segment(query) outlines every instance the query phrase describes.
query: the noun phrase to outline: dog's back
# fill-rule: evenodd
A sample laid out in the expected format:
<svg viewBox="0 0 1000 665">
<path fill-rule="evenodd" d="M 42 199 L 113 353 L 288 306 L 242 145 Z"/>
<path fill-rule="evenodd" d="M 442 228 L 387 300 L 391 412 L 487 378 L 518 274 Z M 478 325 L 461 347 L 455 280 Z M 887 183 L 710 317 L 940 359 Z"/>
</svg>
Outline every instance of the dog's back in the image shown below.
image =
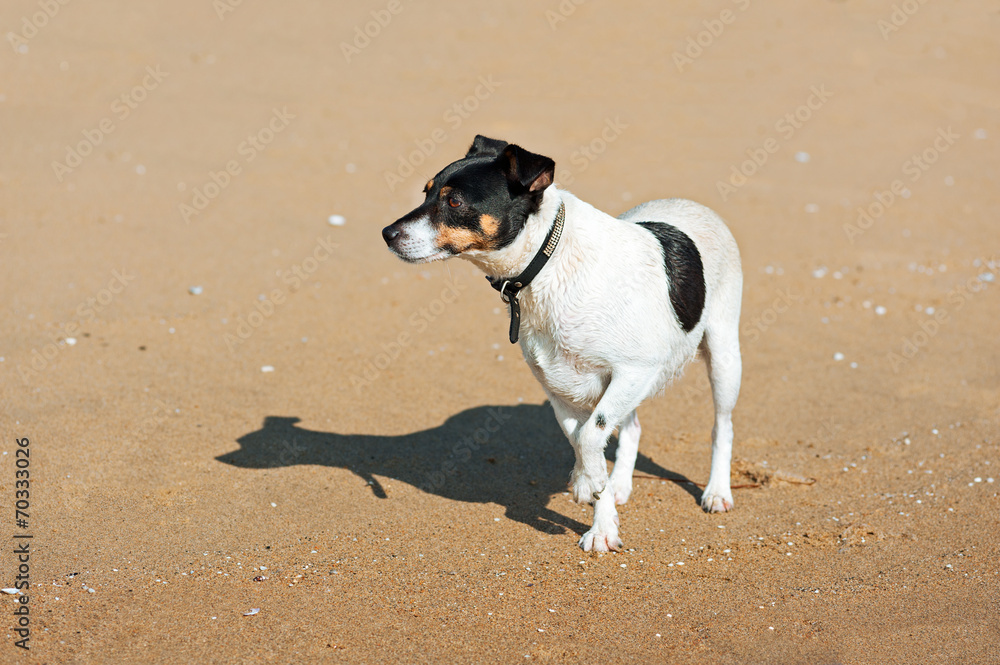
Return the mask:
<svg viewBox="0 0 1000 665">
<path fill-rule="evenodd" d="M 635 223 L 646 222 L 657 222 L 671 225 L 691 238 L 698 250 L 702 262 L 706 293 L 705 302 L 706 307 L 705 318 L 712 318 L 714 313 L 724 314 L 738 321 L 742 288 L 742 274 L 739 252 L 736 242 L 726 224 L 713 210 L 693 201 L 675 198 L 650 201 L 639 205 L 620 215 L 618 219 Z"/>
</svg>

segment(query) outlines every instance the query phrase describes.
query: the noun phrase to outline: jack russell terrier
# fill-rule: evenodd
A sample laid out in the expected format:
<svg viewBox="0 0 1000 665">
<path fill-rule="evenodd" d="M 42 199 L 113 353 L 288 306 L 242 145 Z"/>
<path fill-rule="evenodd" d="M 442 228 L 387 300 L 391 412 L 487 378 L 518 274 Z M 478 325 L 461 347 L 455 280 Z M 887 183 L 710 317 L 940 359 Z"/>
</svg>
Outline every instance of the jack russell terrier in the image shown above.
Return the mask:
<svg viewBox="0 0 1000 665">
<path fill-rule="evenodd" d="M 742 286 L 739 248 L 719 215 L 699 204 L 679 198 L 646 202 L 614 218 L 553 185 L 555 161 L 504 141 L 477 136 L 465 157 L 447 166 L 424 186 L 425 202 L 381 231 L 390 251 L 407 262 L 421 263 L 461 256 L 481 268 L 510 310 L 510 342 L 519 342 L 526 362 L 546 392 L 559 423 L 575 451 L 576 461 L 570 478 L 575 501 L 594 503 L 594 525 L 578 541 L 584 551 L 610 551 L 622 548 L 616 507 L 629 499 L 641 430 L 635 410 L 644 400 L 661 392 L 701 350 L 707 365 L 715 407 L 710 477 L 700 501 L 706 512 L 726 512 L 733 507 L 730 477 L 733 431 L 731 418 L 741 383 L 741 359 L 738 334 Z M 616 461 L 609 476 L 603 450 L 615 429 L 619 437 Z"/>
</svg>

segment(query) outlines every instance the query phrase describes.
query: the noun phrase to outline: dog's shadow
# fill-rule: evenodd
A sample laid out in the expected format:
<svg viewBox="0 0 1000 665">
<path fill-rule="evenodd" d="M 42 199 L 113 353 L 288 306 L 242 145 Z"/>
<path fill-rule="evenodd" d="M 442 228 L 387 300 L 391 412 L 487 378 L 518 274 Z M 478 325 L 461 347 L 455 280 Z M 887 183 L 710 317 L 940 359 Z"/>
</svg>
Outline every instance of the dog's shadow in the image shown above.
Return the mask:
<svg viewBox="0 0 1000 665">
<path fill-rule="evenodd" d="M 453 416 L 436 428 L 395 436 L 317 432 L 297 427 L 297 417 L 266 416 L 262 428 L 236 439 L 241 449 L 216 457 L 219 461 L 241 468 L 261 469 L 303 465 L 317 465 L 348 469 L 367 482 L 376 498 L 388 498 L 379 478 L 391 478 L 448 499 L 479 503 L 495 503 L 504 507 L 507 517 L 547 533 L 563 533 L 567 529 L 581 534 L 590 527 L 548 508 L 550 496 L 567 490 L 567 479 L 574 462 L 572 450 L 556 421 L 550 405 L 545 405 L 485 406 L 472 408 Z M 678 482 L 698 501 L 701 492 L 684 477 L 665 469 L 639 453 L 635 471 Z M 607 458 L 613 460 L 617 441 L 613 438 L 607 449 Z"/>
</svg>

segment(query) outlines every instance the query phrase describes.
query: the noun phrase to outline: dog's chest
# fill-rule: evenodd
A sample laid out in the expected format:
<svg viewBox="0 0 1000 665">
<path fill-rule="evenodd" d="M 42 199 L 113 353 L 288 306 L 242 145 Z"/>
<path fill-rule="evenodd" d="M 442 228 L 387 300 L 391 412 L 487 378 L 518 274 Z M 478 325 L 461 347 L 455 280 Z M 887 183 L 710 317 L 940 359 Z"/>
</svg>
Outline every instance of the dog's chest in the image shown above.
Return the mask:
<svg viewBox="0 0 1000 665">
<path fill-rule="evenodd" d="M 611 373 L 610 363 L 595 352 L 595 344 L 587 329 L 565 313 L 555 315 L 550 320 L 540 320 L 535 311 L 536 316 L 528 315 L 524 321 L 521 346 L 526 360 L 536 378 L 551 392 L 570 402 L 584 406 L 592 406 L 597 403 L 607 386 Z"/>
</svg>

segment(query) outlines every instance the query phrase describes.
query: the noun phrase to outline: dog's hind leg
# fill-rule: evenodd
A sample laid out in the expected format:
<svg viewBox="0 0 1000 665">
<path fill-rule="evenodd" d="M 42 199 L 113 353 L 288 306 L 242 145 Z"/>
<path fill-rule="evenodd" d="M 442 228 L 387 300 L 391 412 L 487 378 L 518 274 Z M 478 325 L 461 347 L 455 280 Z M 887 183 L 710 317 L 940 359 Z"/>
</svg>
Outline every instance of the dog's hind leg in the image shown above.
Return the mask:
<svg viewBox="0 0 1000 665">
<path fill-rule="evenodd" d="M 730 483 L 730 473 L 733 438 L 733 429 L 731 415 L 736 403 L 741 383 L 741 359 L 737 323 L 707 328 L 702 346 L 711 384 L 715 409 L 715 421 L 712 434 L 712 457 L 710 477 L 701 499 L 703 509 L 712 513 L 729 511 L 734 505 Z"/>
<path fill-rule="evenodd" d="M 615 505 L 625 504 L 628 500 L 632 491 L 633 483 L 632 477 L 636 461 L 641 430 L 636 411 L 634 409 L 622 422 L 619 426 L 618 445 L 615 463 L 609 479 L 609 483 L 614 495 Z"/>
</svg>

